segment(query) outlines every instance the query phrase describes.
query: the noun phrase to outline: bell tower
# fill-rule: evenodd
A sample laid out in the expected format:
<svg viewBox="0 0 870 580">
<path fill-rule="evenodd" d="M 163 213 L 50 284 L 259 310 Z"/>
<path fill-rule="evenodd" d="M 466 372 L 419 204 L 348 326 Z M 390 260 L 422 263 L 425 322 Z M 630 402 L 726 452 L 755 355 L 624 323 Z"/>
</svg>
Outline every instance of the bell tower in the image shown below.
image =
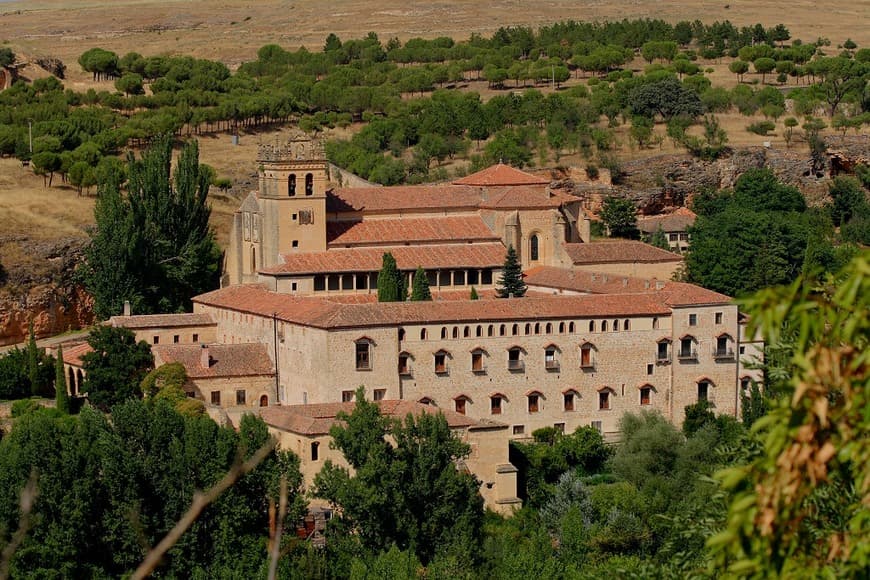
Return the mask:
<svg viewBox="0 0 870 580">
<path fill-rule="evenodd" d="M 317 252 L 326 250 L 326 190 L 328 179 L 328 163 L 321 143 L 303 134 L 293 135 L 285 145 L 260 145 L 257 159 L 259 166 L 259 199 L 262 210 L 262 266 L 267 267 L 281 263 L 280 255 L 301 252 Z"/>
</svg>

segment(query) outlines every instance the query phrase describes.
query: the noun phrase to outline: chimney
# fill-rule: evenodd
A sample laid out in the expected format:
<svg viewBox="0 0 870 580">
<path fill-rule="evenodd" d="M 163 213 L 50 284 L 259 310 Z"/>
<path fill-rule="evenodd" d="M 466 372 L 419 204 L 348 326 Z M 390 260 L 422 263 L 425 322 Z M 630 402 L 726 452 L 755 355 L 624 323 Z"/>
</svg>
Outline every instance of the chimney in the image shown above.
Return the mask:
<svg viewBox="0 0 870 580">
<path fill-rule="evenodd" d="M 665 282 L 656 280 L 655 284 L 656 286 L 656 290 L 660 290 L 664 288 L 665 286 Z"/>
<path fill-rule="evenodd" d="M 514 298 L 514 294 L 513 293 L 509 293 L 508 298 L 510 299 Z"/>
<path fill-rule="evenodd" d="M 131 315 L 131 305 L 129 300 L 125 300 L 123 306 L 123 316 L 128 317 L 132 316 Z"/>
<path fill-rule="evenodd" d="M 210 357 L 208 345 L 202 343 L 201 348 L 201 356 L 200 363 L 202 368 L 206 369 L 210 368 L 211 361 L 211 357 Z"/>
<path fill-rule="evenodd" d="M 603 276 L 603 282 L 606 283 L 608 282 L 608 277 L 605 273 Z"/>
<path fill-rule="evenodd" d="M 596 273 L 592 273 L 591 276 L 591 280 L 593 281 L 597 281 L 598 275 Z"/>
<path fill-rule="evenodd" d="M 628 286 L 628 278 L 626 277 L 624 277 L 622 281 L 623 288 Z"/>
<path fill-rule="evenodd" d="M 650 281 L 648 280 L 644 280 L 644 287 L 645 289 L 649 289 L 650 287 Z"/>
</svg>

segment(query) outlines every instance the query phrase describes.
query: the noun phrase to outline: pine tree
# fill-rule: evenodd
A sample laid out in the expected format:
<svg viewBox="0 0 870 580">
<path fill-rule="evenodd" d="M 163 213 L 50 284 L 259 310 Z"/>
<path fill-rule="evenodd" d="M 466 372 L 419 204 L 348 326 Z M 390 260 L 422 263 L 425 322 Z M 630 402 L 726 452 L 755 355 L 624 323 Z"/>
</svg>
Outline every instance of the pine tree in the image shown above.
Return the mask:
<svg viewBox="0 0 870 580">
<path fill-rule="evenodd" d="M 398 269 L 395 259 L 390 252 L 383 254 L 383 260 L 382 267 L 378 275 L 378 302 L 391 302 L 404 301 L 406 296 L 406 291 L 402 274 Z"/>
<path fill-rule="evenodd" d="M 418 267 L 414 274 L 410 299 L 412 301 L 431 301 L 432 297 L 427 276 L 422 267 Z"/>
<path fill-rule="evenodd" d="M 29 324 L 29 338 L 26 350 L 27 352 L 27 362 L 28 378 L 30 383 L 31 395 L 36 396 L 40 395 L 39 382 L 39 364 L 40 360 L 39 351 L 36 343 L 32 319 Z"/>
<path fill-rule="evenodd" d="M 471 287 L 470 296 L 470 300 L 478 300 L 479 296 L 474 286 Z"/>
<path fill-rule="evenodd" d="M 522 270 L 515 250 L 511 244 L 507 252 L 501 277 L 500 277 L 497 289 L 497 295 L 501 298 L 507 298 L 511 296 L 516 298 L 524 296 L 528 288 L 522 278 Z"/>
<path fill-rule="evenodd" d="M 56 406 L 59 411 L 66 414 L 70 413 L 70 399 L 67 390 L 63 361 L 62 346 L 59 346 L 55 365 L 55 390 Z"/>
</svg>

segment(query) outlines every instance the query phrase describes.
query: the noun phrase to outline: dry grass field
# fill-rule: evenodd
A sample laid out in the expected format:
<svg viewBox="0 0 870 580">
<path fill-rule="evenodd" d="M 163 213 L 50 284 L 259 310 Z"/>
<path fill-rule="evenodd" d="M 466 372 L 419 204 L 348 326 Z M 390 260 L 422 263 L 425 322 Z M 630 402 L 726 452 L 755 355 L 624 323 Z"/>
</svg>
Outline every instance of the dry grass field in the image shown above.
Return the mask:
<svg viewBox="0 0 870 580">
<path fill-rule="evenodd" d="M 98 46 L 123 54 L 132 50 L 145 54 L 186 54 L 225 61 L 231 68 L 255 57 L 258 47 L 271 42 L 291 49 L 303 45 L 317 51 L 330 31 L 344 38 L 355 38 L 375 30 L 383 40 L 394 35 L 401 39 L 446 35 L 463 40 L 473 33 L 490 34 L 501 26 L 526 25 L 535 27 L 566 19 L 595 20 L 650 17 L 672 21 L 700 19 L 705 22 L 728 19 L 738 26 L 761 22 L 770 27 L 782 21 L 796 38 L 812 41 L 821 36 L 829 38 L 835 46 L 850 37 L 861 46 L 870 45 L 870 0 L 837 1 L 821 7 L 813 0 L 743 0 L 738 2 L 697 0 L 646 2 L 620 0 L 600 1 L 440 0 L 413 2 L 390 0 L 334 0 L 330 2 L 311 0 L 218 0 L 205 2 L 188 0 L 115 0 L 107 3 L 93 0 L 0 0 L 0 41 L 26 58 L 44 55 L 60 57 L 68 66 L 67 86 L 76 90 L 91 88 L 113 90 L 112 82 L 94 83 L 75 61 L 84 50 Z M 58 184 L 45 189 L 42 179 L 13 159 L 0 159 L 0 232 L 37 239 L 84 234 L 84 228 L 92 219 L 93 197 L 79 196 L 73 188 Z M 254 184 L 256 144 L 281 138 L 280 130 L 253 134 L 242 134 L 240 146 L 231 146 L 228 135 L 200 136 L 201 159 L 238 184 L 234 195 L 213 194 L 213 219 L 221 244 L 226 242 L 231 214 L 247 187 Z M 784 147 L 779 125 L 774 135 L 765 138 L 744 131 L 753 120 L 735 113 L 719 116 L 733 146 L 760 145 L 767 140 Z M 650 150 L 631 149 L 625 126 L 616 131 L 623 159 L 674 151 L 669 139 Z M 704 63 L 715 70 L 710 76 L 715 85 L 733 86 L 735 80 L 725 63 Z M 485 99 L 494 94 L 481 82 L 468 84 L 467 89 L 479 91 Z M 24 74 L 32 79 L 44 75 L 38 67 L 29 66 Z M 562 157 L 561 164 L 586 164 L 578 156 Z M 632 66 L 641 71 L 645 63 L 638 59 Z"/>
</svg>

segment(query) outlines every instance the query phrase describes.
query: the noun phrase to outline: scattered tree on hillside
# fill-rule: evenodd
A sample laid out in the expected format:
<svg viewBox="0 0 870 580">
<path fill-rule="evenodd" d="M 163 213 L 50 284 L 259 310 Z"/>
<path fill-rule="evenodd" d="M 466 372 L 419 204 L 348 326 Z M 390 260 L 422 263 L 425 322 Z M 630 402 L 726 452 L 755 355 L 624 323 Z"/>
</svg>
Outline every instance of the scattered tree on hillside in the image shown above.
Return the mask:
<svg viewBox="0 0 870 580">
<path fill-rule="evenodd" d="M 121 192 L 119 175 L 111 171 L 99 185 L 99 196 L 94 210 L 96 223 L 86 254 L 86 264 L 82 271 L 84 284 L 95 301 L 95 312 L 99 318 L 106 318 L 120 311 L 124 301 L 129 299 L 136 313 L 177 312 L 190 309 L 191 297 L 217 287 L 220 271 L 221 253 L 209 224 L 210 208 L 206 201 L 213 170 L 198 163 L 198 148 L 195 142 L 189 142 L 182 148 L 174 175 L 170 175 L 172 141 L 168 136 L 160 139 L 138 160 L 128 156 L 128 183 L 126 196 Z"/>
<path fill-rule="evenodd" d="M 496 293 L 499 298 L 518 298 L 524 296 L 527 290 L 527 286 L 523 280 L 522 268 L 519 262 L 516 251 L 512 245 L 509 245 L 503 267 L 503 270 L 496 289 Z"/>
<path fill-rule="evenodd" d="M 400 302 L 406 299 L 406 291 L 404 277 L 397 267 L 395 258 L 388 252 L 383 255 L 382 267 L 378 275 L 377 281 L 379 302 Z"/>
<path fill-rule="evenodd" d="M 683 116 L 691 119 L 700 116 L 703 112 L 703 105 L 697 92 L 684 86 L 680 81 L 672 77 L 657 81 L 644 83 L 631 92 L 629 98 L 631 109 L 634 114 L 652 118 L 658 115 L 666 122 L 676 116 Z"/>
<path fill-rule="evenodd" d="M 412 291 L 410 297 L 410 301 L 431 301 L 432 297 L 427 276 L 422 267 L 418 267 L 413 277 Z"/>
<path fill-rule="evenodd" d="M 85 374 L 85 380 L 82 389 L 92 404 L 103 409 L 107 409 L 128 399 L 141 397 L 140 383 L 154 366 L 154 359 L 149 345 L 143 341 L 136 342 L 134 333 L 128 329 L 109 326 L 96 326 L 92 331 L 87 341 L 93 350 L 81 357 Z"/>
<path fill-rule="evenodd" d="M 5 67 L 14 64 L 16 57 L 14 52 L 10 48 L 6 47 L 0 47 L 0 67 Z"/>
</svg>

